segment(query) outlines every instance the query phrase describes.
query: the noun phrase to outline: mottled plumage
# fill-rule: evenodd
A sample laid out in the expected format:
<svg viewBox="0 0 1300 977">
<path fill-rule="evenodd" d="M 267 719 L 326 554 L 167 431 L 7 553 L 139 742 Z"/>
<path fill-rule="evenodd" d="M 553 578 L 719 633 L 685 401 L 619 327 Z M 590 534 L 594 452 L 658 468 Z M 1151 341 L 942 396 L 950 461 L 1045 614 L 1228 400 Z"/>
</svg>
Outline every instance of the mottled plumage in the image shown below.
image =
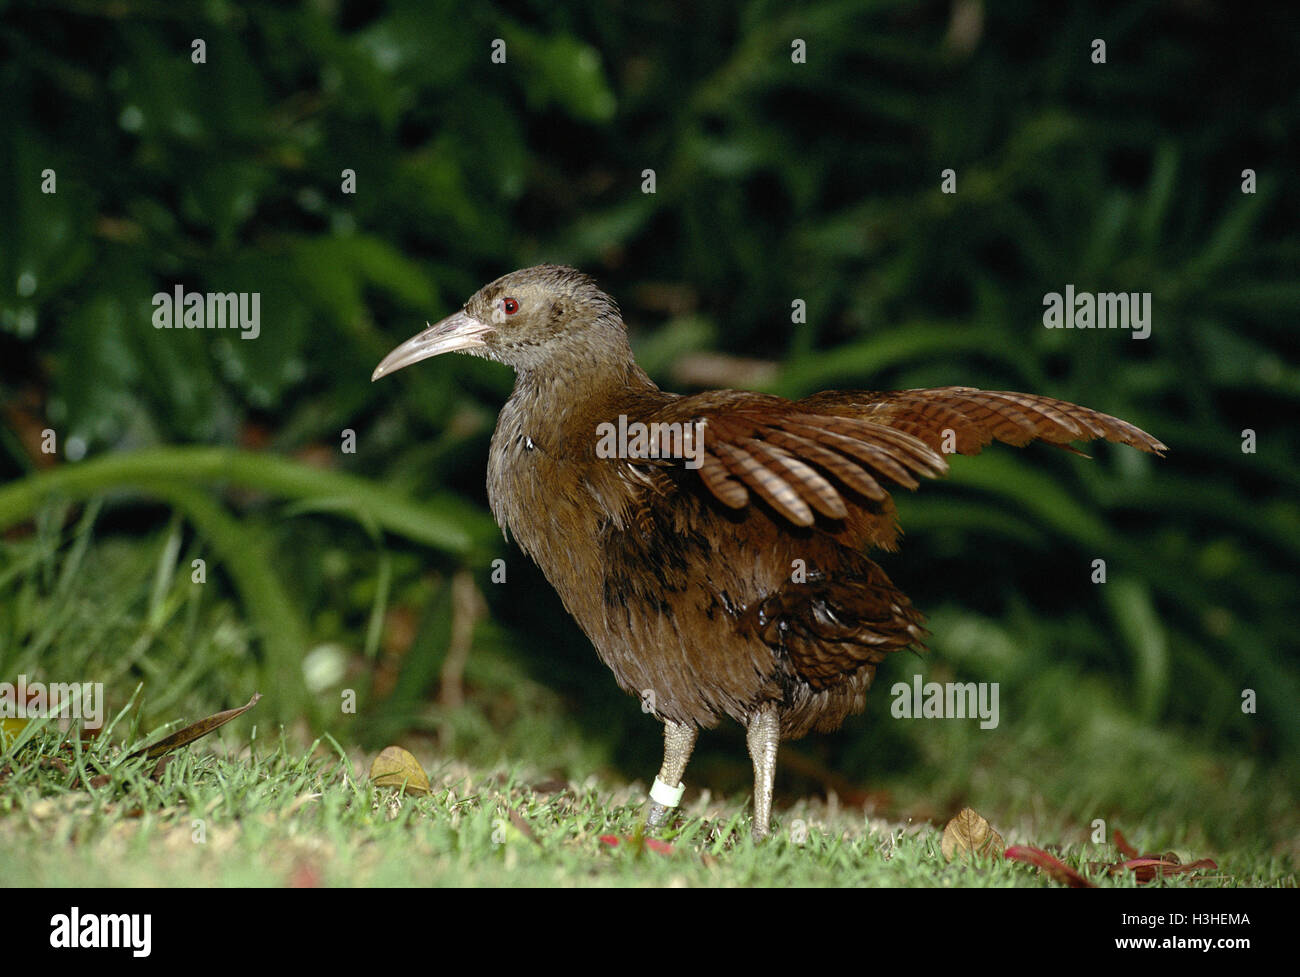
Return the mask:
<svg viewBox="0 0 1300 977">
<path fill-rule="evenodd" d="M 1159 454 L 1164 445 L 1122 420 L 1052 398 L 958 387 L 886 392 L 830 391 L 796 401 L 755 393 L 719 390 L 685 397 L 660 390 L 634 362 L 617 305 L 580 271 L 541 265 L 509 274 L 478 291 L 457 313 L 399 347 L 375 370 L 376 377 L 432 355 L 456 349 L 507 363 L 517 371 L 515 390 L 501 411 L 488 458 L 488 496 L 497 521 L 542 570 L 622 688 L 639 696 L 666 725 L 666 753 L 650 820 L 663 819 L 698 731 L 728 716 L 747 727 L 755 766 L 755 835 L 766 833 L 777 739 L 833 729 L 862 708 L 877 665 L 891 652 L 919 643 L 924 634 L 921 616 L 865 551 L 895 548 L 899 531 L 890 492 L 947 473 L 946 452 L 975 454 L 995 439 L 1019 446 L 1037 438 L 1062 445 L 1101 437 Z M 623 457 L 602 457 L 597 447 L 603 424 L 619 424 L 620 415 L 657 432 Z M 671 430 L 702 431 L 702 453 L 663 458 Z"/>
</svg>

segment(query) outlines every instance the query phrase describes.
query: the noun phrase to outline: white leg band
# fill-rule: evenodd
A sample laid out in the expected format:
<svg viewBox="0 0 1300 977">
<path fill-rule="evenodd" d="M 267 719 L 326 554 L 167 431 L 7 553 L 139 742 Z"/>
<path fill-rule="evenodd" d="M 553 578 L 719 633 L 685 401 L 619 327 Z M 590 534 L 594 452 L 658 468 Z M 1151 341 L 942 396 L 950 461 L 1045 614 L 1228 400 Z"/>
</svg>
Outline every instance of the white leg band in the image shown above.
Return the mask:
<svg viewBox="0 0 1300 977">
<path fill-rule="evenodd" d="M 668 808 L 676 808 L 679 804 L 684 793 L 684 783 L 671 787 L 665 784 L 657 775 L 648 794 L 652 800 Z"/>
</svg>

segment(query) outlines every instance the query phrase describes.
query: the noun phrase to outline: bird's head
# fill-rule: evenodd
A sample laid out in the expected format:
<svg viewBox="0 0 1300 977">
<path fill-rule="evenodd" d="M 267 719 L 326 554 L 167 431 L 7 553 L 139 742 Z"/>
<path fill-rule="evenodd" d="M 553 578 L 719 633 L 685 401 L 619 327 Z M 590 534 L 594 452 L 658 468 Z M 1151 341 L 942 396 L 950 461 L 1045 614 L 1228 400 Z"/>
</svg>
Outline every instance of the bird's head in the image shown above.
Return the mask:
<svg viewBox="0 0 1300 977">
<path fill-rule="evenodd" d="M 545 369 L 548 363 L 595 361 L 610 354 L 627 350 L 625 331 L 617 304 L 588 276 L 572 268 L 555 265 L 539 265 L 509 273 L 477 291 L 460 310 L 425 329 L 390 352 L 374 370 L 372 381 L 419 361 L 448 352 L 459 351 L 499 361 L 520 370 Z"/>
</svg>

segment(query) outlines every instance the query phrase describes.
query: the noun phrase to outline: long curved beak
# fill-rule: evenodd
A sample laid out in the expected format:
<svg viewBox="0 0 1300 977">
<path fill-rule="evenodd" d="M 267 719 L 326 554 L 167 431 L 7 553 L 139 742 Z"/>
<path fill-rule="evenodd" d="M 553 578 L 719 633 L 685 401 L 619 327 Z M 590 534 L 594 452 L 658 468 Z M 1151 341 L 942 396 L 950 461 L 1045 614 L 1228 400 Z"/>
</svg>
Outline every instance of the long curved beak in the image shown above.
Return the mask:
<svg viewBox="0 0 1300 977">
<path fill-rule="evenodd" d="M 378 365 L 372 375 L 372 381 L 422 360 L 449 352 L 467 350 L 485 346 L 484 337 L 494 331 L 492 326 L 475 318 L 462 309 L 427 328 L 392 350 Z"/>
</svg>

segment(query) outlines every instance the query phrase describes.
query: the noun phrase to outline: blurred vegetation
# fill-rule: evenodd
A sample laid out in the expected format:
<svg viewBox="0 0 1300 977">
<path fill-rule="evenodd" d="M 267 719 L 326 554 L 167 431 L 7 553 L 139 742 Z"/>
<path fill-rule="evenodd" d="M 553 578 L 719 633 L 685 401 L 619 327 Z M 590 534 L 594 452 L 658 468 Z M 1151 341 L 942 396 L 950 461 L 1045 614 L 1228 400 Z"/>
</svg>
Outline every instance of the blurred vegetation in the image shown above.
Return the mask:
<svg viewBox="0 0 1300 977">
<path fill-rule="evenodd" d="M 1265 798 L 1234 813 L 1261 829 L 1295 801 L 1300 726 L 1296 583 L 1300 552 L 1297 451 L 1300 192 L 1293 178 L 1300 118 L 1294 13 L 1278 4 L 1246 14 L 1226 4 L 815 3 L 454 3 L 0 2 L 0 379 L 5 417 L 0 451 L 0 675 L 102 675 L 121 706 L 139 681 L 154 720 L 245 701 L 256 684 L 270 715 L 370 745 L 420 728 L 448 752 L 488 761 L 520 751 L 557 769 L 601 761 L 643 778 L 657 765 L 658 731 L 617 689 L 542 579 L 491 525 L 483 483 L 488 437 L 512 376 L 490 362 L 446 357 L 372 387 L 369 372 L 387 350 L 503 272 L 546 259 L 584 267 L 621 301 L 641 361 L 664 386 L 754 385 L 793 397 L 826 387 L 977 386 L 1048 393 L 1130 419 L 1171 445 L 1165 461 L 1102 446 L 1090 462 L 1041 446 L 957 460 L 951 480 L 900 500 L 907 540 L 881 563 L 932 619 L 931 653 L 886 666 L 866 714 L 835 735 L 790 746 L 786 790 L 887 783 L 936 812 L 978 791 L 989 764 L 1074 783 L 1079 807 L 1183 805 L 1192 781 Z M 919 668 L 928 676 L 1002 682 L 1000 732 L 890 720 L 888 686 Z M 1042 296 L 1065 287 L 1153 293 L 1153 335 L 1044 330 Z M 262 334 L 153 329 L 151 297 L 174 289 L 260 292 Z M 692 781 L 742 789 L 750 774 L 738 731 L 704 738 Z M 338 713 L 341 688 L 360 690 L 357 715 Z M 209 561 L 208 586 L 189 584 L 194 558 Z M 508 563 L 509 584 L 489 583 L 490 560 Z M 1093 38 L 1106 39 L 1107 64 L 1090 62 Z M 1096 558 L 1108 561 L 1108 583 L 1089 582 Z M 939 192 L 945 168 L 957 171 L 957 194 Z M 1242 690 L 1258 692 L 1258 713 L 1242 714 Z M 1241 193 L 1243 168 L 1258 172 L 1257 193 Z M 790 323 L 793 299 L 807 301 L 807 323 Z M 791 62 L 792 39 L 807 41 L 807 64 Z M 57 432 L 57 457 L 41 452 L 44 430 Z M 493 39 L 506 41 L 507 63 L 491 63 Z M 57 194 L 40 192 L 45 169 L 57 173 Z M 657 193 L 642 193 L 644 169 L 656 170 Z"/>
</svg>

